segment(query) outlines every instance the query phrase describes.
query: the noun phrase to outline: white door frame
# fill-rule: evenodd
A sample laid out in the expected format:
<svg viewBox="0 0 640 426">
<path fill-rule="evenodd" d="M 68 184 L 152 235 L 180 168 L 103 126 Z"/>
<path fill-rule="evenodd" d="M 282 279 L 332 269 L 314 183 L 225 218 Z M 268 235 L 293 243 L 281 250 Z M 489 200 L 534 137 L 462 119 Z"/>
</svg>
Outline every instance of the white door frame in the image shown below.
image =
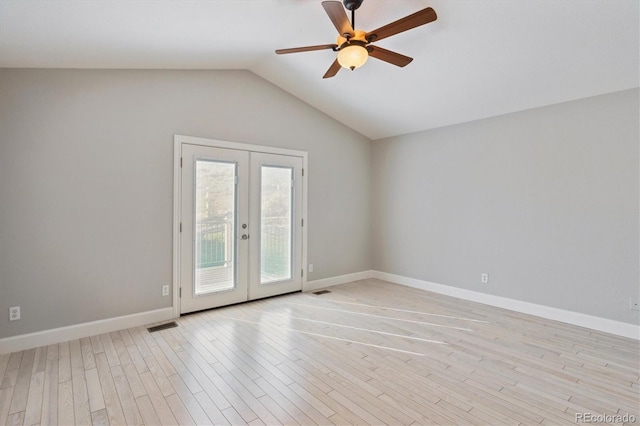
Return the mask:
<svg viewBox="0 0 640 426">
<path fill-rule="evenodd" d="M 302 269 L 306 272 L 307 258 L 307 231 L 308 227 L 306 223 L 308 194 L 308 153 L 303 151 L 226 141 L 179 135 L 174 135 L 174 162 L 173 217 L 173 313 L 175 318 L 180 317 L 180 300 L 179 293 L 181 272 L 180 267 L 180 235 L 182 186 L 181 181 L 181 149 L 183 144 L 199 145 L 209 147 L 232 149 L 245 151 L 301 157 L 303 164 L 302 213 L 301 217 L 305 222 L 302 228 Z M 303 272 L 302 281 L 302 290 L 306 289 L 307 279 L 307 274 Z"/>
</svg>

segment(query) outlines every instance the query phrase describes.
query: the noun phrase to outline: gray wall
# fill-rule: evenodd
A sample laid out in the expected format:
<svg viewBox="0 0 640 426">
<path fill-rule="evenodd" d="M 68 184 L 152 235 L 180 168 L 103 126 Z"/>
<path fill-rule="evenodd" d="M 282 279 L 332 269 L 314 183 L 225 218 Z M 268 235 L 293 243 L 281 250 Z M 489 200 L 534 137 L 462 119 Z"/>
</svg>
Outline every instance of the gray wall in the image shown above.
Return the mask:
<svg viewBox="0 0 640 426">
<path fill-rule="evenodd" d="M 380 141 L 372 142 L 246 70 L 244 71 L 0 70 L 0 74 L 0 338 L 171 306 L 170 298 L 160 297 L 160 286 L 172 282 L 172 192 L 173 134 L 181 134 L 309 151 L 309 260 L 316 268 L 308 279 L 312 280 L 372 269 L 637 324 L 638 312 L 627 310 L 628 297 L 638 297 L 639 122 L 638 89 Z M 9 323 L 7 308 L 21 305 L 23 320 Z M 482 271 L 491 274 L 488 286 L 479 283 Z"/>
<path fill-rule="evenodd" d="M 373 142 L 372 192 L 374 269 L 385 272 L 635 324 L 639 323 L 639 312 L 629 310 L 627 299 L 639 297 L 639 93 L 636 89 Z M 480 275 L 485 272 L 490 274 L 489 284 L 480 284 Z"/>
<path fill-rule="evenodd" d="M 0 73 L 0 338 L 15 335 L 171 306 L 171 297 L 160 297 L 160 286 L 172 282 L 172 212 L 173 134 L 180 134 L 309 151 L 309 260 L 316 268 L 308 279 L 313 280 L 371 269 L 369 202 L 370 141 L 248 71 L 46 70 L 2 69 Z M 23 320 L 8 322 L 8 306 L 21 305 Z"/>
</svg>

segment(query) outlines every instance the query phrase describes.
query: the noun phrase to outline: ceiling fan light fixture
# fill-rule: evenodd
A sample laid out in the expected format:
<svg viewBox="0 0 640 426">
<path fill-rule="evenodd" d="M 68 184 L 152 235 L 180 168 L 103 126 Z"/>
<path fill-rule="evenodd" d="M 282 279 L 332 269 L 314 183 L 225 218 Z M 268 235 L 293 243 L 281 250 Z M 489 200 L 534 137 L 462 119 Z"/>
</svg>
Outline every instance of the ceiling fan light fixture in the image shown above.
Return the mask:
<svg viewBox="0 0 640 426">
<path fill-rule="evenodd" d="M 365 64 L 368 58 L 368 53 L 367 49 L 363 46 L 358 44 L 351 44 L 340 49 L 337 56 L 337 60 L 342 67 L 347 68 L 353 70 L 360 67 Z"/>
<path fill-rule="evenodd" d="M 404 67 L 414 59 L 370 44 L 434 21 L 438 18 L 433 8 L 428 7 L 412 14 L 371 31 L 367 32 L 355 29 L 355 10 L 359 8 L 364 0 L 343 0 L 342 2 L 334 0 L 323 0 L 322 6 L 339 34 L 335 44 L 328 44 L 276 50 L 275 54 L 285 54 L 330 49 L 337 53 L 337 57 L 323 76 L 323 79 L 334 77 L 342 67 L 354 70 L 365 64 L 369 56 L 399 67 Z M 351 23 L 344 9 L 351 11 Z"/>
</svg>

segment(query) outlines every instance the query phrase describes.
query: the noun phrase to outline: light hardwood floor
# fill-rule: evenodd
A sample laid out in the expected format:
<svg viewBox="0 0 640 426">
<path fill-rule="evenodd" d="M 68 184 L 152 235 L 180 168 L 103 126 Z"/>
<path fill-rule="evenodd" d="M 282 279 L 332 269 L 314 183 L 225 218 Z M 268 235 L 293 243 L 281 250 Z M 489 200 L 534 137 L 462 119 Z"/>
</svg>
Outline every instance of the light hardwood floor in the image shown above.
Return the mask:
<svg viewBox="0 0 640 426">
<path fill-rule="evenodd" d="M 140 327 L 0 356 L 0 424 L 149 424 L 304 424 L 576 424 L 576 414 L 634 416 L 639 423 L 639 341 L 374 280 L 364 280 L 330 288 L 331 293 L 319 296 L 299 293 L 180 317 L 177 328 L 151 333 Z"/>
</svg>

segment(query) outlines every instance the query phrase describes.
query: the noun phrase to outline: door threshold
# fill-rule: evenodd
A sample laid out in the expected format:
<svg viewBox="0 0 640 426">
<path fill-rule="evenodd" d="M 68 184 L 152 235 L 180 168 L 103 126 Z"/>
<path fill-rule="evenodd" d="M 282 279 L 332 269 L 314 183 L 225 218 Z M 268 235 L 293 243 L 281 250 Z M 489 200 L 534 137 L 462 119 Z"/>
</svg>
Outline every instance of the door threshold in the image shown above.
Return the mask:
<svg viewBox="0 0 640 426">
<path fill-rule="evenodd" d="M 293 294 L 298 293 L 302 293 L 302 290 L 297 290 L 291 292 L 259 298 L 238 302 L 227 305 L 218 306 L 218 307 L 209 308 L 191 312 L 185 313 L 180 314 L 180 317 L 196 314 L 228 307 L 245 304 L 257 301 L 262 300 L 270 299 Z"/>
</svg>

